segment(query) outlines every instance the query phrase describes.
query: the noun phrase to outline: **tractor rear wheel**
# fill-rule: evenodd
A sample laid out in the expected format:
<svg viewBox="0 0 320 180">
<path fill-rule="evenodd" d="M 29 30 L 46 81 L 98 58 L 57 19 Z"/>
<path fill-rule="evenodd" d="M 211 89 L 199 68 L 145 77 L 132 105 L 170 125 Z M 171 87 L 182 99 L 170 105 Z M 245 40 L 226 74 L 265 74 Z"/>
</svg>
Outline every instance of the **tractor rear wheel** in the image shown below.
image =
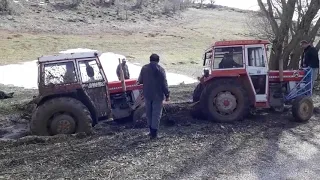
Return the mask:
<svg viewBox="0 0 320 180">
<path fill-rule="evenodd" d="M 299 122 L 304 122 L 308 121 L 312 117 L 314 108 L 312 99 L 308 97 L 304 97 L 302 96 L 297 98 L 293 101 L 292 108 L 292 114 L 295 120 Z"/>
<path fill-rule="evenodd" d="M 47 101 L 37 107 L 32 116 L 30 127 L 31 132 L 36 135 L 44 136 L 60 134 L 71 134 L 75 133 L 84 132 L 88 134 L 92 133 L 92 120 L 91 115 L 89 111 L 85 105 L 80 101 L 73 98 L 65 97 L 60 97 L 58 98 L 54 98 Z"/>
<path fill-rule="evenodd" d="M 208 118 L 218 122 L 227 122 L 225 123 L 241 120 L 248 115 L 249 111 L 249 101 L 248 96 L 245 90 L 242 86 L 237 80 L 231 79 L 223 79 L 214 81 L 206 86 L 203 91 L 201 97 L 200 101 L 203 108 Z"/>
</svg>

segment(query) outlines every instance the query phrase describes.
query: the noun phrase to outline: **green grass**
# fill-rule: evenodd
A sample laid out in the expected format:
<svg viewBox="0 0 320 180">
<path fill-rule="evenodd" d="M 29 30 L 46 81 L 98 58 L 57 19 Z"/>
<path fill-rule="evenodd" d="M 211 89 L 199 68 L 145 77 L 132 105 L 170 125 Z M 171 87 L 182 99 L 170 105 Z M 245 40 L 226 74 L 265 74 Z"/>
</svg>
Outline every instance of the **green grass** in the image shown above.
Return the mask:
<svg viewBox="0 0 320 180">
<path fill-rule="evenodd" d="M 124 32 L 104 34 L 80 35 L 60 35 L 40 34 L 0 32 L 0 65 L 9 64 L 38 59 L 37 58 L 42 55 L 46 55 L 56 53 L 62 50 L 73 48 L 87 48 L 96 49 L 105 52 L 109 51 L 122 54 L 128 56 L 129 60 L 143 64 L 148 62 L 151 53 L 157 53 L 161 56 L 161 61 L 167 69 L 189 75 L 195 75 L 201 68 L 203 51 L 214 41 L 224 39 L 240 39 L 245 37 L 246 30 L 244 20 L 244 14 L 225 10 L 221 11 L 217 10 L 198 10 L 192 9 L 182 14 L 182 22 L 176 26 L 170 26 L 164 27 L 157 33 L 148 31 L 147 27 L 140 33 L 129 34 Z"/>
</svg>

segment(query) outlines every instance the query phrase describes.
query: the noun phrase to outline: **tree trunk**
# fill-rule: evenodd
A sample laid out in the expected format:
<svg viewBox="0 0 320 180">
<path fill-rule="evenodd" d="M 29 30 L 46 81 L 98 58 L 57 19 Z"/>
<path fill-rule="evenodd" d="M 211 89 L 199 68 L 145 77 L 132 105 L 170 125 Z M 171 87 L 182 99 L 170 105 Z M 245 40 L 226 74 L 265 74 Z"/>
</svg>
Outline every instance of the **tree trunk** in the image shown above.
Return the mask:
<svg viewBox="0 0 320 180">
<path fill-rule="evenodd" d="M 296 47 L 292 52 L 292 56 L 289 64 L 288 69 L 295 69 L 293 70 L 299 69 L 300 65 L 299 61 L 300 61 L 303 50 L 298 46 L 296 46 Z"/>
<path fill-rule="evenodd" d="M 273 50 L 270 56 L 269 68 L 273 70 L 279 70 L 279 61 L 281 57 L 282 51 L 282 43 L 275 42 L 272 46 L 272 50 Z"/>
</svg>

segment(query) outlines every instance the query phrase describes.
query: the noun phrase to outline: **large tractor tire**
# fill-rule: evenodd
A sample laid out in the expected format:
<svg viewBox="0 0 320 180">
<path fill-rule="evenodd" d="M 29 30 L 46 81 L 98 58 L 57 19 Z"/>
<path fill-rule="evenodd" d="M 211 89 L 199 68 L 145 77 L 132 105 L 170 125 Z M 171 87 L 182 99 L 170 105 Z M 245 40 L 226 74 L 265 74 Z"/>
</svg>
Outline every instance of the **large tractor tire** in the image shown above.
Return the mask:
<svg viewBox="0 0 320 180">
<path fill-rule="evenodd" d="M 36 135 L 42 136 L 46 136 L 60 134 L 72 134 L 82 132 L 89 134 L 93 133 L 92 132 L 92 120 L 91 115 L 89 111 L 85 105 L 80 101 L 73 98 L 65 97 L 60 97 L 58 98 L 54 98 L 47 101 L 37 107 L 32 116 L 30 127 L 31 132 Z"/>
<path fill-rule="evenodd" d="M 200 101 L 201 94 L 203 90 L 203 86 L 200 82 L 196 87 L 194 91 L 193 92 L 193 102 L 197 102 Z"/>
<path fill-rule="evenodd" d="M 233 79 L 222 79 L 214 81 L 206 86 L 203 91 L 200 99 L 201 105 L 207 117 L 212 120 L 219 122 L 229 123 L 234 121 L 238 121 L 244 119 L 249 113 L 249 101 L 248 96 L 245 90 L 241 84 L 237 80 Z"/>
<path fill-rule="evenodd" d="M 304 97 L 302 96 L 295 99 L 292 104 L 292 114 L 294 118 L 295 121 L 302 122 L 306 122 L 310 120 L 313 114 L 314 108 L 312 99 L 308 97 Z"/>
</svg>

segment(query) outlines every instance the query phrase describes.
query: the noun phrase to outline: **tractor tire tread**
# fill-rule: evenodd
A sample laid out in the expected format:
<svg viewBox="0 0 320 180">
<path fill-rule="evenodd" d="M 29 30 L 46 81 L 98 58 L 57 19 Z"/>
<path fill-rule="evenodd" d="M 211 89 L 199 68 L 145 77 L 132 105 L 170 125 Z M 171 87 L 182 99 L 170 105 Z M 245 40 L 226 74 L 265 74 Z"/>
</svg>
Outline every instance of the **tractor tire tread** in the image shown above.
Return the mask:
<svg viewBox="0 0 320 180">
<path fill-rule="evenodd" d="M 303 96 L 299 96 L 301 97 L 298 97 L 293 101 L 292 106 L 292 114 L 294 118 L 294 121 L 301 122 L 305 122 L 309 121 L 313 114 L 313 112 L 314 108 L 312 99 L 309 97 Z M 299 113 L 299 108 L 301 104 L 304 101 L 308 101 L 309 105 L 310 105 L 312 110 L 310 114 L 309 114 L 307 118 L 304 119 Z"/>
</svg>

